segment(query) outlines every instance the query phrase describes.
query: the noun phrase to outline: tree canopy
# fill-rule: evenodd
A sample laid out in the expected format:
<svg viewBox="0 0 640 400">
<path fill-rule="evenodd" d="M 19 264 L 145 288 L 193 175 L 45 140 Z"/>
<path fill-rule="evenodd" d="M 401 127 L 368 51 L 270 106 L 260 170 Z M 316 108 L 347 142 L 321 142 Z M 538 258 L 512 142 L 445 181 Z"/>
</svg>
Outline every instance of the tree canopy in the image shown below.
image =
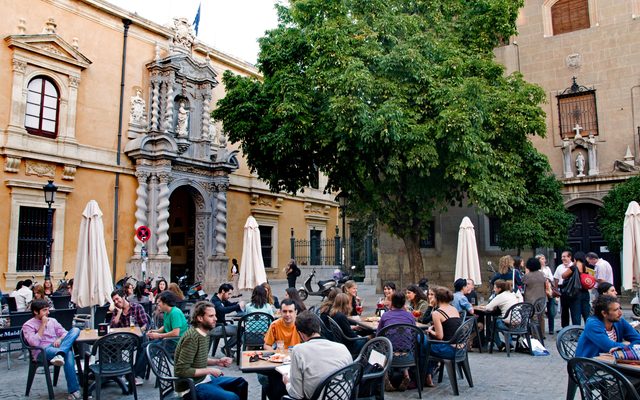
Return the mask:
<svg viewBox="0 0 640 400">
<path fill-rule="evenodd" d="M 631 201 L 640 201 L 640 176 L 636 176 L 612 188 L 603 199 L 603 207 L 600 211 L 598 220 L 600 229 L 610 252 L 615 253 L 622 251 L 623 237 L 623 229 L 625 213 Z"/>
<path fill-rule="evenodd" d="M 451 205 L 469 203 L 500 216 L 524 204 L 527 193 L 524 148 L 531 145 L 527 135 L 545 135 L 545 118 L 539 104 L 544 101 L 544 92 L 538 86 L 525 82 L 519 72 L 505 77 L 503 66 L 495 61 L 493 49 L 515 32 L 515 18 L 524 0 L 290 0 L 290 7 L 279 6 L 279 25 L 261 38 L 258 64 L 263 80 L 237 76 L 227 71 L 223 78 L 227 93 L 212 115 L 222 121 L 231 142 L 240 142 L 249 166 L 276 191 L 296 192 L 313 181 L 319 170 L 328 177 L 327 190 L 347 190 L 350 204 L 374 211 L 380 222 L 405 242 L 414 279 L 423 276 L 419 242 L 434 214 Z"/>
</svg>

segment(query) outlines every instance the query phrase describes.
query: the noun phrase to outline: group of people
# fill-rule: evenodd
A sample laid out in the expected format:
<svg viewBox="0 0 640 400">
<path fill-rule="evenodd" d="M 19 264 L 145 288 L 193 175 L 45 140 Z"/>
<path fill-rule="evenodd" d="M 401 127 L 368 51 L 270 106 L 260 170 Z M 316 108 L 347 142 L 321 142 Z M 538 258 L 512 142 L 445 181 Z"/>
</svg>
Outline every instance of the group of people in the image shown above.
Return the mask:
<svg viewBox="0 0 640 400">
<path fill-rule="evenodd" d="M 71 295 L 73 283 L 73 279 L 61 283 L 58 289 L 54 289 L 53 285 L 50 279 L 45 279 L 42 284 L 35 283 L 30 279 L 18 281 L 15 290 L 10 293 L 9 296 L 15 299 L 16 307 L 16 312 L 26 312 L 30 311 L 30 305 L 35 300 L 41 299 L 47 301 L 50 309 L 54 308 L 50 297 L 55 296 L 62 296 Z M 72 308 L 74 303 L 69 303 Z"/>
</svg>

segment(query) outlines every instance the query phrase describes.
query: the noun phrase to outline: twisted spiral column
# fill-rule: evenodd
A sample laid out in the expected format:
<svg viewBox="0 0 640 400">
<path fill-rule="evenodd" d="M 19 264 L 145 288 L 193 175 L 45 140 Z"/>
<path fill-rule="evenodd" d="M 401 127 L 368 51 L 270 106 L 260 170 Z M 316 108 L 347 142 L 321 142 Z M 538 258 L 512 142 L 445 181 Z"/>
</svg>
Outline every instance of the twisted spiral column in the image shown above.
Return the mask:
<svg viewBox="0 0 640 400">
<path fill-rule="evenodd" d="M 210 96 L 207 94 L 205 94 L 203 99 L 202 122 L 202 139 L 209 140 L 211 139 L 209 135 L 210 110 Z"/>
<path fill-rule="evenodd" d="M 227 234 L 227 206 L 226 187 L 220 184 L 216 196 L 216 223 L 215 227 L 216 249 L 216 255 L 222 255 L 226 254 L 226 246 L 227 242 L 226 238 Z"/>
<path fill-rule="evenodd" d="M 173 110 L 174 106 L 173 93 L 174 93 L 172 84 L 170 81 L 166 83 L 167 87 L 166 92 L 166 104 L 164 124 L 163 130 L 166 132 L 170 132 L 173 127 Z"/>
<path fill-rule="evenodd" d="M 138 180 L 138 187 L 136 190 L 137 197 L 135 202 L 136 208 L 135 216 L 136 218 L 135 229 L 148 223 L 147 215 L 148 209 L 147 203 L 148 199 L 148 191 L 147 180 L 150 174 L 148 172 L 140 171 L 136 171 L 135 174 Z M 134 251 L 136 255 L 141 253 L 142 242 L 134 235 L 136 245 Z"/>
<path fill-rule="evenodd" d="M 168 248 L 167 244 L 169 239 L 168 234 L 169 226 L 168 222 L 169 214 L 169 204 L 170 206 L 169 198 L 170 194 L 168 186 L 169 174 L 165 173 L 161 173 L 157 175 L 160 183 L 159 185 L 158 202 L 158 211 L 157 222 L 158 226 L 157 231 L 158 238 L 157 239 L 157 251 L 158 255 L 168 255 Z"/>
<path fill-rule="evenodd" d="M 160 99 L 160 84 L 157 80 L 152 82 L 153 88 L 152 96 L 151 119 L 151 129 L 155 131 L 159 130 L 159 121 L 160 109 L 159 105 Z"/>
</svg>

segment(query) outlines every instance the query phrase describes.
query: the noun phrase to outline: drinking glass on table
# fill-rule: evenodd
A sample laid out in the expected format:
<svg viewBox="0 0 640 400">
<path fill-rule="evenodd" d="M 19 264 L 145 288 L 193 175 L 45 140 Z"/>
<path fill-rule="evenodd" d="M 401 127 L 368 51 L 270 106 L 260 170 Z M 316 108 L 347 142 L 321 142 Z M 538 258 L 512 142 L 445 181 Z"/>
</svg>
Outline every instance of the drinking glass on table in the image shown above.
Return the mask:
<svg viewBox="0 0 640 400">
<path fill-rule="evenodd" d="M 135 316 L 131 315 L 129 319 L 130 325 L 130 330 L 134 330 L 136 323 L 136 321 Z"/>
<path fill-rule="evenodd" d="M 361 315 L 363 311 L 363 306 L 361 305 L 357 305 L 356 307 L 356 311 L 358 315 Z"/>
<path fill-rule="evenodd" d="M 284 342 L 283 340 L 279 340 L 277 341 L 276 342 L 276 351 L 279 353 L 285 353 Z"/>
</svg>

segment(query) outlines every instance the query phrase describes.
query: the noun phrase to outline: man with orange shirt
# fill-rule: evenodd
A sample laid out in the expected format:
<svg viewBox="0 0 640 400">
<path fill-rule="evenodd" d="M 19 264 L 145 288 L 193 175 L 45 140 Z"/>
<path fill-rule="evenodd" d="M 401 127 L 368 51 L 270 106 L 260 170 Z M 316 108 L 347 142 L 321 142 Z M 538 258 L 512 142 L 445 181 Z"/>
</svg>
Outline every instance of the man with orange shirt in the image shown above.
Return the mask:
<svg viewBox="0 0 640 400">
<path fill-rule="evenodd" d="M 264 338 L 264 347 L 265 351 L 270 351 L 274 350 L 281 351 L 287 351 L 290 347 L 302 343 L 295 325 L 295 320 L 297 315 L 295 303 L 290 299 L 285 299 L 280 304 L 281 317 L 273 322 L 270 326 Z M 267 396 L 269 400 L 280 400 L 283 396 L 288 394 L 280 373 L 276 371 L 272 371 L 263 375 L 258 375 L 258 379 L 261 384 L 265 386 Z M 283 342 L 283 349 L 278 349 L 276 344 L 281 341 Z"/>
</svg>

